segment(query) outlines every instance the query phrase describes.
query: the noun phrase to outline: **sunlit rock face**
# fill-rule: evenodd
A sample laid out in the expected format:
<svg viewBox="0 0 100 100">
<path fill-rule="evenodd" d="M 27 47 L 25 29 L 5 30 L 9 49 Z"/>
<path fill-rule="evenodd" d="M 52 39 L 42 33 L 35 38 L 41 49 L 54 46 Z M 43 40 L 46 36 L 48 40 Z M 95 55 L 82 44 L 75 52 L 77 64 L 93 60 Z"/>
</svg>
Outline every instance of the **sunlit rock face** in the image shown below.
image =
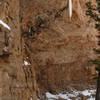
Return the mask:
<svg viewBox="0 0 100 100">
<path fill-rule="evenodd" d="M 32 98 L 35 100 L 40 97 L 40 91 L 44 92 L 46 89 L 50 92 L 57 92 L 63 90 L 67 90 L 68 86 L 80 89 L 85 88 L 93 82 L 92 77 L 96 74 L 94 66 L 90 63 L 88 61 L 95 58 L 95 55 L 92 49 L 96 47 L 96 40 L 95 36 L 97 33 L 94 28 L 93 22 L 85 15 L 86 11 L 85 3 L 89 0 L 72 0 L 72 16 L 70 19 L 69 17 L 68 0 L 4 0 L 0 0 L 0 19 L 9 26 L 11 30 L 6 29 L 3 25 L 0 24 L 0 83 L 1 81 L 0 87 L 5 87 L 0 91 L 1 95 L 6 93 L 10 98 L 7 100 L 18 97 L 18 100 L 27 100 Z M 93 1 L 94 4 L 94 0 Z"/>
<path fill-rule="evenodd" d="M 37 76 L 37 80 L 41 88 L 46 89 L 53 91 L 64 89 L 69 85 L 73 84 L 77 87 L 85 87 L 84 84 L 92 81 L 91 77 L 95 74 L 95 70 L 94 66 L 90 63 L 88 61 L 95 58 L 95 55 L 92 49 L 96 47 L 96 40 L 95 36 L 97 33 L 94 28 L 93 22 L 89 23 L 90 18 L 85 15 L 86 11 L 86 8 L 85 3 L 89 1 L 87 0 L 73 0 L 72 3 L 73 7 L 72 14 L 73 12 L 71 20 L 69 17 L 68 2 L 67 0 L 38 0 L 33 0 L 29 2 L 27 1 L 24 6 L 27 7 L 23 9 L 23 15 L 22 26 L 24 30 L 28 33 L 29 32 L 29 28 L 32 28 L 33 34 L 31 34 L 34 39 L 30 41 L 29 39 L 25 37 L 24 39 L 31 49 L 31 56 L 35 65 L 36 69 Z M 80 86 L 78 85 L 82 83 L 82 85 Z"/>
</svg>

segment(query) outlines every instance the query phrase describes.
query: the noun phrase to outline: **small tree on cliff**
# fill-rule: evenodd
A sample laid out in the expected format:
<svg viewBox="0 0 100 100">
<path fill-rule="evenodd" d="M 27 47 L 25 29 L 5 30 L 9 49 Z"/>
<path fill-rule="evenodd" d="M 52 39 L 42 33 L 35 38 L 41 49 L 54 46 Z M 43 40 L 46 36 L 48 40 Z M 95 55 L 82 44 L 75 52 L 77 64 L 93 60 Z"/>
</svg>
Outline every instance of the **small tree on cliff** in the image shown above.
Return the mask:
<svg viewBox="0 0 100 100">
<path fill-rule="evenodd" d="M 86 15 L 91 16 L 89 17 L 93 19 L 95 23 L 95 27 L 98 32 L 99 33 L 97 37 L 99 41 L 98 42 L 99 47 L 100 45 L 100 0 L 96 0 L 96 4 L 94 7 L 94 4 L 93 6 L 91 2 L 87 2 L 86 5 L 88 9 L 87 8 Z M 95 54 L 98 54 L 98 58 L 96 60 L 92 60 L 93 63 L 96 64 L 96 70 L 98 71 L 97 84 L 96 98 L 96 100 L 100 100 L 100 49 L 95 49 L 93 50 L 97 53 Z"/>
</svg>

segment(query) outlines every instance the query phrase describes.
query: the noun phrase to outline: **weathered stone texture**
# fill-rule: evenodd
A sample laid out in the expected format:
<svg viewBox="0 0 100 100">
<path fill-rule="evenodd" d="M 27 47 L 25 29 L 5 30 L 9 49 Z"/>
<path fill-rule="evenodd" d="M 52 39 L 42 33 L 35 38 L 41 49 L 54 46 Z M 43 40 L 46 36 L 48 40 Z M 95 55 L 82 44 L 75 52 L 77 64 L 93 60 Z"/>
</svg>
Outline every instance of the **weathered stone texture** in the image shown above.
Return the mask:
<svg viewBox="0 0 100 100">
<path fill-rule="evenodd" d="M 0 24 L 0 92 L 1 100 L 29 100 L 32 98 L 35 100 L 40 97 L 41 93 L 47 91 L 53 92 L 57 92 L 66 89 L 68 85 L 72 86 L 76 88 L 84 88 L 92 82 L 90 78 L 96 74 L 96 73 L 92 64 L 88 62 L 90 59 L 94 59 L 95 55 L 92 49 L 96 47 L 96 41 L 97 41 L 95 36 L 97 33 L 94 27 L 93 22 L 89 23 L 90 18 L 85 15 L 86 9 L 85 3 L 90 0 L 73 0 L 73 15 L 71 19 L 69 18 L 68 9 L 68 4 L 67 0 L 0 0 L 0 18 L 11 27 L 11 31 L 7 30 Z M 31 65 L 27 67 L 22 63 L 27 60 Z"/>
<path fill-rule="evenodd" d="M 40 86 L 41 89 L 42 87 L 50 91 L 54 91 L 59 90 L 63 88 L 63 89 L 72 83 L 73 84 L 77 84 L 77 88 L 78 86 L 79 88 L 81 83 L 83 88 L 85 83 L 91 82 L 91 76 L 95 74 L 94 66 L 90 63 L 88 61 L 95 58 L 95 55 L 92 49 L 96 47 L 96 41 L 97 41 L 95 36 L 97 33 L 95 29 L 94 28 L 93 22 L 90 23 L 87 21 L 91 19 L 85 15 L 86 11 L 86 8 L 85 3 L 89 1 L 87 0 L 73 0 L 73 14 L 72 19 L 69 18 L 68 11 L 67 0 L 57 0 L 53 1 L 47 0 L 41 0 L 39 1 L 33 0 L 29 2 L 27 0 L 24 4 L 24 0 L 23 1 L 23 13 L 22 26 L 24 39 L 26 46 L 26 50 L 30 55 L 35 65 L 37 76 L 37 80 Z"/>
</svg>

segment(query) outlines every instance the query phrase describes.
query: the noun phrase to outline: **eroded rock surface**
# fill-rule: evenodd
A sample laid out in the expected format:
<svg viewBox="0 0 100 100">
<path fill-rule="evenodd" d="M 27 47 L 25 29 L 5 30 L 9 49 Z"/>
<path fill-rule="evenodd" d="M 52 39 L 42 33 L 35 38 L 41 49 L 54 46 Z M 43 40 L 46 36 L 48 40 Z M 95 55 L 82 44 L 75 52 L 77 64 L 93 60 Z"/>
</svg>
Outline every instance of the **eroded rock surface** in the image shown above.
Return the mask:
<svg viewBox="0 0 100 100">
<path fill-rule="evenodd" d="M 40 97 L 41 93 L 47 91 L 52 92 L 56 92 L 66 90 L 68 86 L 72 86 L 72 87 L 80 89 L 85 88 L 93 82 L 91 77 L 96 74 L 94 66 L 90 63 L 88 61 L 95 58 L 95 55 L 92 49 L 96 47 L 96 41 L 97 41 L 95 36 L 97 33 L 94 28 L 93 23 L 89 23 L 90 18 L 85 15 L 86 11 L 85 3 L 89 0 L 73 0 L 73 15 L 71 19 L 69 17 L 68 8 L 68 4 L 67 0 L 11 0 L 0 0 L 0 18 L 7 24 L 11 27 L 11 30 L 6 30 L 1 24 L 0 27 L 0 81 L 2 85 L 0 83 L 0 91 L 1 95 L 8 95 L 14 100 L 29 100 L 32 98 L 35 100 Z M 0 100 L 5 100 L 4 98 Z M 7 99 L 10 100 L 12 99 Z"/>
<path fill-rule="evenodd" d="M 9 30 L 1 24 L 0 27 L 0 100 L 27 100 L 33 98 L 35 100 L 37 99 L 36 90 L 35 91 L 36 86 L 35 83 L 34 70 L 31 72 L 30 73 L 31 78 L 29 78 L 31 81 L 29 85 L 29 81 L 27 81 L 28 76 L 27 75 L 28 71 L 23 70 L 25 69 L 25 67 L 23 57 L 23 50 L 22 52 L 23 45 L 21 39 L 20 16 L 20 4 L 19 0 L 0 0 L 0 20 L 4 21 L 2 22 L 9 26 L 11 30 Z"/>
<path fill-rule="evenodd" d="M 95 39 L 96 32 L 94 28 L 93 23 L 88 23 L 89 18 L 85 15 L 86 11 L 86 8 L 85 3 L 88 1 L 78 0 L 74 0 L 73 3 L 73 14 L 72 19 L 70 19 L 68 13 L 67 0 L 58 1 L 60 0 L 51 1 L 47 0 L 47 1 L 42 0 L 38 1 L 34 0 L 35 1 L 26 2 L 26 6 L 25 3 L 23 9 L 24 13 L 23 14 L 22 27 L 24 30 L 23 34 L 25 35 L 23 36 L 28 36 L 30 37 L 25 39 L 26 47 L 28 48 L 29 46 L 30 50 L 28 51 L 32 54 L 30 56 L 32 57 L 34 64 L 36 63 L 37 74 L 38 78 L 37 79 L 40 86 L 51 91 L 58 89 L 58 90 L 64 88 L 69 84 L 73 83 L 78 85 L 82 83 L 83 84 L 91 81 L 91 75 L 95 74 L 94 66 L 89 63 L 89 59 L 93 59 L 95 56 L 92 49 L 96 47 L 96 37 Z M 33 38 L 31 40 L 28 38 Z M 38 70 L 39 71 L 41 72 L 39 74 Z M 27 9 L 24 8 L 26 7 Z M 37 67 L 38 64 L 38 69 Z"/>
</svg>

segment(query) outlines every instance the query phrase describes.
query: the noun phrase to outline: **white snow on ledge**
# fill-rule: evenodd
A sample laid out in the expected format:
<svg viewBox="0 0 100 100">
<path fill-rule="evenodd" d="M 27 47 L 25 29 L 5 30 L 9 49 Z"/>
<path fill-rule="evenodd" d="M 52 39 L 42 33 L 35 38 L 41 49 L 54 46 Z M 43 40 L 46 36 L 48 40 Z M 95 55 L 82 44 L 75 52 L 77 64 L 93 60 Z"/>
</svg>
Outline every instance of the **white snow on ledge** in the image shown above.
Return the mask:
<svg viewBox="0 0 100 100">
<path fill-rule="evenodd" d="M 24 65 L 26 66 L 30 66 L 32 64 L 28 63 L 30 62 L 24 61 Z"/>
<path fill-rule="evenodd" d="M 0 19 L 0 24 L 9 30 L 11 30 L 11 28 L 5 23 L 1 20 Z"/>
<path fill-rule="evenodd" d="M 90 97 L 86 100 L 95 100 L 95 98 L 91 95 L 95 95 L 96 91 L 95 89 L 91 90 L 86 89 L 86 90 L 81 91 L 77 91 L 77 90 L 70 92 L 72 93 L 67 92 L 63 94 L 64 93 L 55 94 L 55 95 L 48 92 L 46 92 L 46 96 L 47 100 L 56 100 L 60 99 L 69 100 L 73 100 L 70 98 L 74 98 L 73 97 L 77 99 L 75 100 L 80 100 L 79 97 L 79 95 L 87 96 Z"/>
</svg>

